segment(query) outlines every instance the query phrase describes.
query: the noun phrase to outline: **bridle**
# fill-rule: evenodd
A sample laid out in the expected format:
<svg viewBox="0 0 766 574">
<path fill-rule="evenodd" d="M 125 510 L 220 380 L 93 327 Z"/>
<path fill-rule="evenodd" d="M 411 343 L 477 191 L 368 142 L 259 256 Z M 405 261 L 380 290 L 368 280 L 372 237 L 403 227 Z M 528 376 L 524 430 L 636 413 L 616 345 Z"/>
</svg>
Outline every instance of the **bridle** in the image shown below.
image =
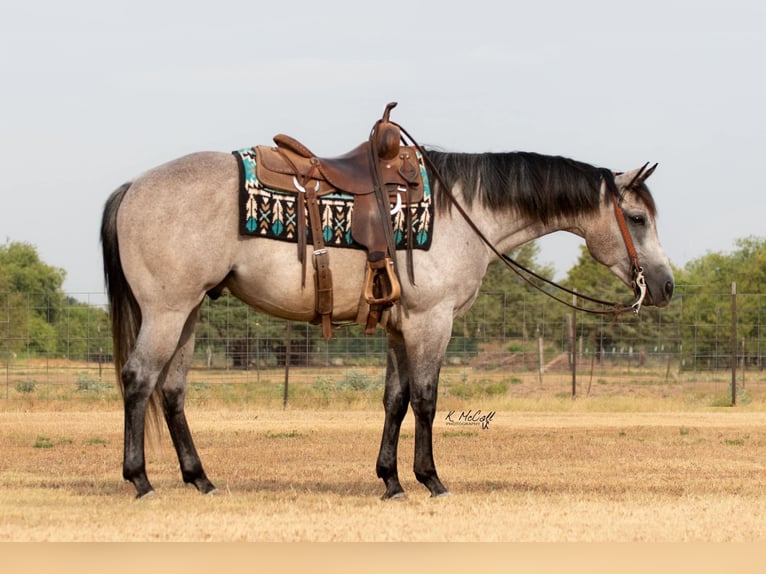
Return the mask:
<svg viewBox="0 0 766 574">
<path fill-rule="evenodd" d="M 628 230 L 623 209 L 621 205 L 622 198 L 612 194 L 615 216 L 631 262 L 632 284 L 636 300 L 629 305 L 606 301 L 588 296 L 562 286 L 534 272 L 497 249 L 481 231 L 455 197 L 450 188 L 444 181 L 435 165 L 426 152 L 402 126 L 396 124 L 420 153 L 441 189 L 469 226 L 489 249 L 509 268 L 528 284 L 554 300 L 572 309 L 593 314 L 618 316 L 628 311 L 638 314 L 647 294 L 647 288 L 643 269 L 640 264 L 633 240 Z M 608 307 L 608 309 L 590 309 L 567 301 L 547 291 L 531 278 L 592 303 Z M 645 179 L 654 170 L 654 166 L 647 171 L 648 161 L 636 174 L 625 189 L 630 189 L 643 177 Z"/>
<path fill-rule="evenodd" d="M 638 298 L 630 307 L 635 314 L 639 313 L 642 304 L 646 296 L 647 288 L 643 268 L 639 262 L 637 253 L 631 236 L 628 230 L 624 215 L 624 212 L 616 195 L 612 194 L 612 198 L 616 219 L 631 262 L 631 270 L 633 277 L 632 283 L 634 291 Z M 628 187 L 629 189 L 647 166 L 645 164 Z"/>
</svg>

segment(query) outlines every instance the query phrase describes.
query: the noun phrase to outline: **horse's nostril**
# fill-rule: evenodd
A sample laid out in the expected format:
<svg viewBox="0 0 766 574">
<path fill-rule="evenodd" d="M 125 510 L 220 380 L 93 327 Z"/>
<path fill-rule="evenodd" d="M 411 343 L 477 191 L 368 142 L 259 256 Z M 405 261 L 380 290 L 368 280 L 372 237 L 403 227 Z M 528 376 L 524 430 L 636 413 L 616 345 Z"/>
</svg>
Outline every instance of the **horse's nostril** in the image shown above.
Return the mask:
<svg viewBox="0 0 766 574">
<path fill-rule="evenodd" d="M 668 299 L 671 298 L 674 290 L 674 285 L 673 281 L 668 280 L 665 284 L 664 288 L 665 294 Z"/>
</svg>

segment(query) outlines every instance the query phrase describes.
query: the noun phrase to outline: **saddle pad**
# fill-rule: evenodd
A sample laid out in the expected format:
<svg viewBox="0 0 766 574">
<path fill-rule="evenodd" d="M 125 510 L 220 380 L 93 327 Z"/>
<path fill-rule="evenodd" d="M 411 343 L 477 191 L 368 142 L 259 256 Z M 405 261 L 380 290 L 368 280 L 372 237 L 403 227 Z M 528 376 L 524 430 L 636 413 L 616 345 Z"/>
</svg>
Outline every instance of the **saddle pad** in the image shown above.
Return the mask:
<svg viewBox="0 0 766 574">
<path fill-rule="evenodd" d="M 239 234 L 246 236 L 255 236 L 297 243 L 298 239 L 297 193 L 279 191 L 267 188 L 260 183 L 256 175 L 256 148 L 246 148 L 232 152 L 237 160 L 240 178 L 239 201 Z M 336 193 L 322 196 L 319 201 L 324 243 L 329 247 L 364 249 L 351 235 L 354 197 L 346 194 Z M 423 179 L 423 200 L 409 206 L 413 242 L 412 249 L 430 249 L 433 229 L 433 202 L 427 175 L 422 156 L 418 153 L 418 160 Z M 406 204 L 391 217 L 397 249 L 407 249 L 406 216 Z M 309 245 L 313 242 L 308 226 L 304 231 Z"/>
</svg>

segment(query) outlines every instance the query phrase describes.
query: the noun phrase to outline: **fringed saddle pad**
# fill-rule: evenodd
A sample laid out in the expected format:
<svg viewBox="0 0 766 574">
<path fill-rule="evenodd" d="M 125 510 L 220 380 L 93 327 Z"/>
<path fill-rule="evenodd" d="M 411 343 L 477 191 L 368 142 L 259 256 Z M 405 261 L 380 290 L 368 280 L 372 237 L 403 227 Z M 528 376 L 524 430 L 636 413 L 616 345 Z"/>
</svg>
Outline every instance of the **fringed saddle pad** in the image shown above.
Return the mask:
<svg viewBox="0 0 766 574">
<path fill-rule="evenodd" d="M 240 179 L 239 202 L 240 206 L 239 231 L 241 235 L 262 237 L 297 243 L 298 239 L 297 193 L 279 191 L 266 188 L 258 180 L 256 173 L 256 153 L 252 147 L 232 152 L 239 165 Z M 353 215 L 353 196 L 340 193 L 323 195 L 319 200 L 324 242 L 326 246 L 365 249 L 351 237 L 351 223 Z M 417 154 L 424 183 L 424 200 L 409 206 L 413 242 L 412 249 L 430 249 L 433 229 L 433 202 L 423 158 Z M 407 249 L 406 203 L 391 217 L 397 249 Z M 306 227 L 305 232 L 308 244 L 312 243 L 311 231 Z"/>
</svg>

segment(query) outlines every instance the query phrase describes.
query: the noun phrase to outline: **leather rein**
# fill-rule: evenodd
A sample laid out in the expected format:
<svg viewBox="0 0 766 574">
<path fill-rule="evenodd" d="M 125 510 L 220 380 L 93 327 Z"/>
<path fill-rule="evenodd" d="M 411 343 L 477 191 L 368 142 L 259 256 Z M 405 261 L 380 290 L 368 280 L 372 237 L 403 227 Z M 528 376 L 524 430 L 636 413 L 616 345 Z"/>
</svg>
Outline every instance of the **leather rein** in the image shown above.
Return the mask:
<svg viewBox="0 0 766 574">
<path fill-rule="evenodd" d="M 620 200 L 616 195 L 612 195 L 615 216 L 631 262 L 632 285 L 636 299 L 631 305 L 605 301 L 582 294 L 562 286 L 536 273 L 498 250 L 471 219 L 469 215 L 456 199 L 450 187 L 446 185 L 438 170 L 426 152 L 402 126 L 396 124 L 404 135 L 410 140 L 412 145 L 421 153 L 426 163 L 440 187 L 469 226 L 493 253 L 510 269 L 528 284 L 554 300 L 572 309 L 598 315 L 611 315 L 616 317 L 628 311 L 638 314 L 647 294 L 647 288 L 643 269 L 639 262 L 635 246 L 628 230 Z M 535 279 L 589 302 L 611 308 L 602 310 L 586 308 L 566 301 L 547 291 L 540 285 L 534 282 L 531 278 Z M 640 170 L 627 187 L 630 188 L 646 169 L 647 163 Z"/>
</svg>

